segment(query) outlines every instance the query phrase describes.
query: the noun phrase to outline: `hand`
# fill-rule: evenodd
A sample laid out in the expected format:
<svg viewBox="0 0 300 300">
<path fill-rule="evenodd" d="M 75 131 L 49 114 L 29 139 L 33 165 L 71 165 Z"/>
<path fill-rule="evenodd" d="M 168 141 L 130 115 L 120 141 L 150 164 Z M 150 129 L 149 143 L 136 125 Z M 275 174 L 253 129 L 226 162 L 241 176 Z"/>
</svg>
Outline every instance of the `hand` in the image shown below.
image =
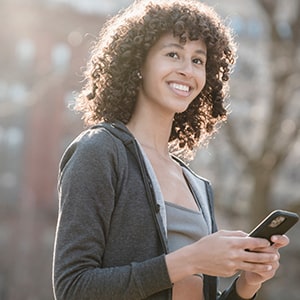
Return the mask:
<svg viewBox="0 0 300 300">
<path fill-rule="evenodd" d="M 192 250 L 189 257 L 191 261 L 190 263 L 196 267 L 195 273 L 202 273 L 214 276 L 230 277 L 239 271 L 242 270 L 261 273 L 268 271 L 268 266 L 265 264 L 275 259 L 275 255 L 271 251 L 262 253 L 250 252 L 244 251 L 249 248 L 252 252 L 255 249 L 269 249 L 270 243 L 265 239 L 253 238 L 249 238 L 246 233 L 239 231 L 226 231 L 222 230 L 201 239 L 197 242 L 189 246 Z"/>
<path fill-rule="evenodd" d="M 283 247 L 287 246 L 289 244 L 289 240 L 287 236 L 283 235 L 283 236 L 280 235 L 276 236 L 271 236 L 271 240 L 274 244 L 265 248 L 259 248 L 251 250 L 257 253 L 268 253 L 273 255 L 273 257 L 270 261 L 266 261 L 261 263 L 267 266 L 267 271 L 246 271 L 241 273 L 241 279 L 244 279 L 246 283 L 250 285 L 261 284 L 266 281 L 274 277 L 278 268 L 280 264 L 279 263 L 280 255 L 278 250 Z"/>
<path fill-rule="evenodd" d="M 236 285 L 236 289 L 239 296 L 243 298 L 248 299 L 252 298 L 259 289 L 261 287 L 262 283 L 270 279 L 275 275 L 277 270 L 279 267 L 279 261 L 280 255 L 278 249 L 288 245 L 289 239 L 285 236 L 272 236 L 271 241 L 274 243 L 268 247 L 264 248 L 260 248 L 252 249 L 255 253 L 264 255 L 265 254 L 271 254 L 269 261 L 261 261 L 256 264 L 264 265 L 268 269 L 264 271 L 258 271 L 258 269 L 254 271 L 243 271 L 237 281 Z"/>
<path fill-rule="evenodd" d="M 252 282 L 262 281 L 261 277 L 255 278 L 257 274 L 261 275 L 269 271 L 271 261 L 275 263 L 277 257 L 271 249 L 275 249 L 285 245 L 286 241 L 277 240 L 271 248 L 269 241 L 265 239 L 248 237 L 246 233 L 239 231 L 226 231 L 222 230 L 204 237 L 198 241 L 192 244 L 179 249 L 166 255 L 166 262 L 170 278 L 173 283 L 191 275 L 200 273 L 213 276 L 230 277 L 242 270 L 246 271 L 247 279 L 243 276 L 244 280 L 242 286 L 248 285 Z M 258 250 L 262 252 L 253 252 Z M 249 249 L 249 251 L 244 250 Z M 268 249 L 267 251 L 263 249 Z"/>
</svg>

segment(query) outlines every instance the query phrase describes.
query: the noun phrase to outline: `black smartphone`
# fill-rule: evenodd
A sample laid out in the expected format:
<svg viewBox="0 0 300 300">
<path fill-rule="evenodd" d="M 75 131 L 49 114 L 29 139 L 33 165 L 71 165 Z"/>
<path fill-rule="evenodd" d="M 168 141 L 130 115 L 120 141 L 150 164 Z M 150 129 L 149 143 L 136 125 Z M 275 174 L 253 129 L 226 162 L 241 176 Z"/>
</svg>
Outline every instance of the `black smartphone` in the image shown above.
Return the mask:
<svg viewBox="0 0 300 300">
<path fill-rule="evenodd" d="M 266 238 L 267 239 L 271 242 L 270 240 L 271 236 L 276 235 L 282 235 L 286 233 L 290 228 L 296 224 L 299 219 L 299 218 L 298 214 L 293 212 L 281 210 L 276 210 L 272 212 L 260 223 L 249 233 L 249 236 L 254 237 Z"/>
</svg>

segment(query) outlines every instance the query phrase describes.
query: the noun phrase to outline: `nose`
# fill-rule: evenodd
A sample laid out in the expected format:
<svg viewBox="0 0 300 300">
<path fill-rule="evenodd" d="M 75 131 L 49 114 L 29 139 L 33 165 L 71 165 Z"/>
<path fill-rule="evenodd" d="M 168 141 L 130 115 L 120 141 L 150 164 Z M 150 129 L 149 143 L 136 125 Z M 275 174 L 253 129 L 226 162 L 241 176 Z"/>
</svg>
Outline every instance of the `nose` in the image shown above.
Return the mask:
<svg viewBox="0 0 300 300">
<path fill-rule="evenodd" d="M 179 67 L 177 72 L 182 75 L 186 77 L 190 77 L 193 76 L 194 72 L 194 68 L 193 67 L 192 62 L 188 61 L 184 61 L 180 66 L 181 67 Z"/>
</svg>

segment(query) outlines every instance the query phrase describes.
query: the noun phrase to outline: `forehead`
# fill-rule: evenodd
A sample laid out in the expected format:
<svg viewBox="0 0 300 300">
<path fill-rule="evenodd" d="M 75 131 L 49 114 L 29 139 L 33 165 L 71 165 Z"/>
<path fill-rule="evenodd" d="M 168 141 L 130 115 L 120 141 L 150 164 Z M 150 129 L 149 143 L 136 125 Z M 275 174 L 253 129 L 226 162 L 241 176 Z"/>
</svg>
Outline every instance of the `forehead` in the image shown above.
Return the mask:
<svg viewBox="0 0 300 300">
<path fill-rule="evenodd" d="M 183 48 L 187 47 L 189 48 L 200 49 L 206 53 L 206 46 L 205 42 L 201 39 L 194 40 L 184 39 L 183 41 L 183 39 L 179 37 L 175 37 L 174 35 L 170 33 L 166 33 L 159 38 L 152 48 L 156 49 L 157 50 L 169 47 L 174 47 Z"/>
</svg>

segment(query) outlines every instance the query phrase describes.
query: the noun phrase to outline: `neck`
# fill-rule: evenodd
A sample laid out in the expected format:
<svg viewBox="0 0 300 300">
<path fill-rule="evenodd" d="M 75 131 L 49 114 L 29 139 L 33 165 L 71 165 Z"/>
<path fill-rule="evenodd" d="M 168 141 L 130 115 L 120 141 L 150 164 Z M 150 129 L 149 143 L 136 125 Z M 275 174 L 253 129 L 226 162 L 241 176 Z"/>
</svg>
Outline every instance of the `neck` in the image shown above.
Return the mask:
<svg viewBox="0 0 300 300">
<path fill-rule="evenodd" d="M 147 150 L 155 151 L 163 157 L 169 157 L 168 144 L 169 139 L 171 130 L 172 122 L 165 119 L 150 121 L 148 116 L 142 118 L 133 115 L 131 119 L 127 125 L 128 128 L 142 146 Z"/>
</svg>

